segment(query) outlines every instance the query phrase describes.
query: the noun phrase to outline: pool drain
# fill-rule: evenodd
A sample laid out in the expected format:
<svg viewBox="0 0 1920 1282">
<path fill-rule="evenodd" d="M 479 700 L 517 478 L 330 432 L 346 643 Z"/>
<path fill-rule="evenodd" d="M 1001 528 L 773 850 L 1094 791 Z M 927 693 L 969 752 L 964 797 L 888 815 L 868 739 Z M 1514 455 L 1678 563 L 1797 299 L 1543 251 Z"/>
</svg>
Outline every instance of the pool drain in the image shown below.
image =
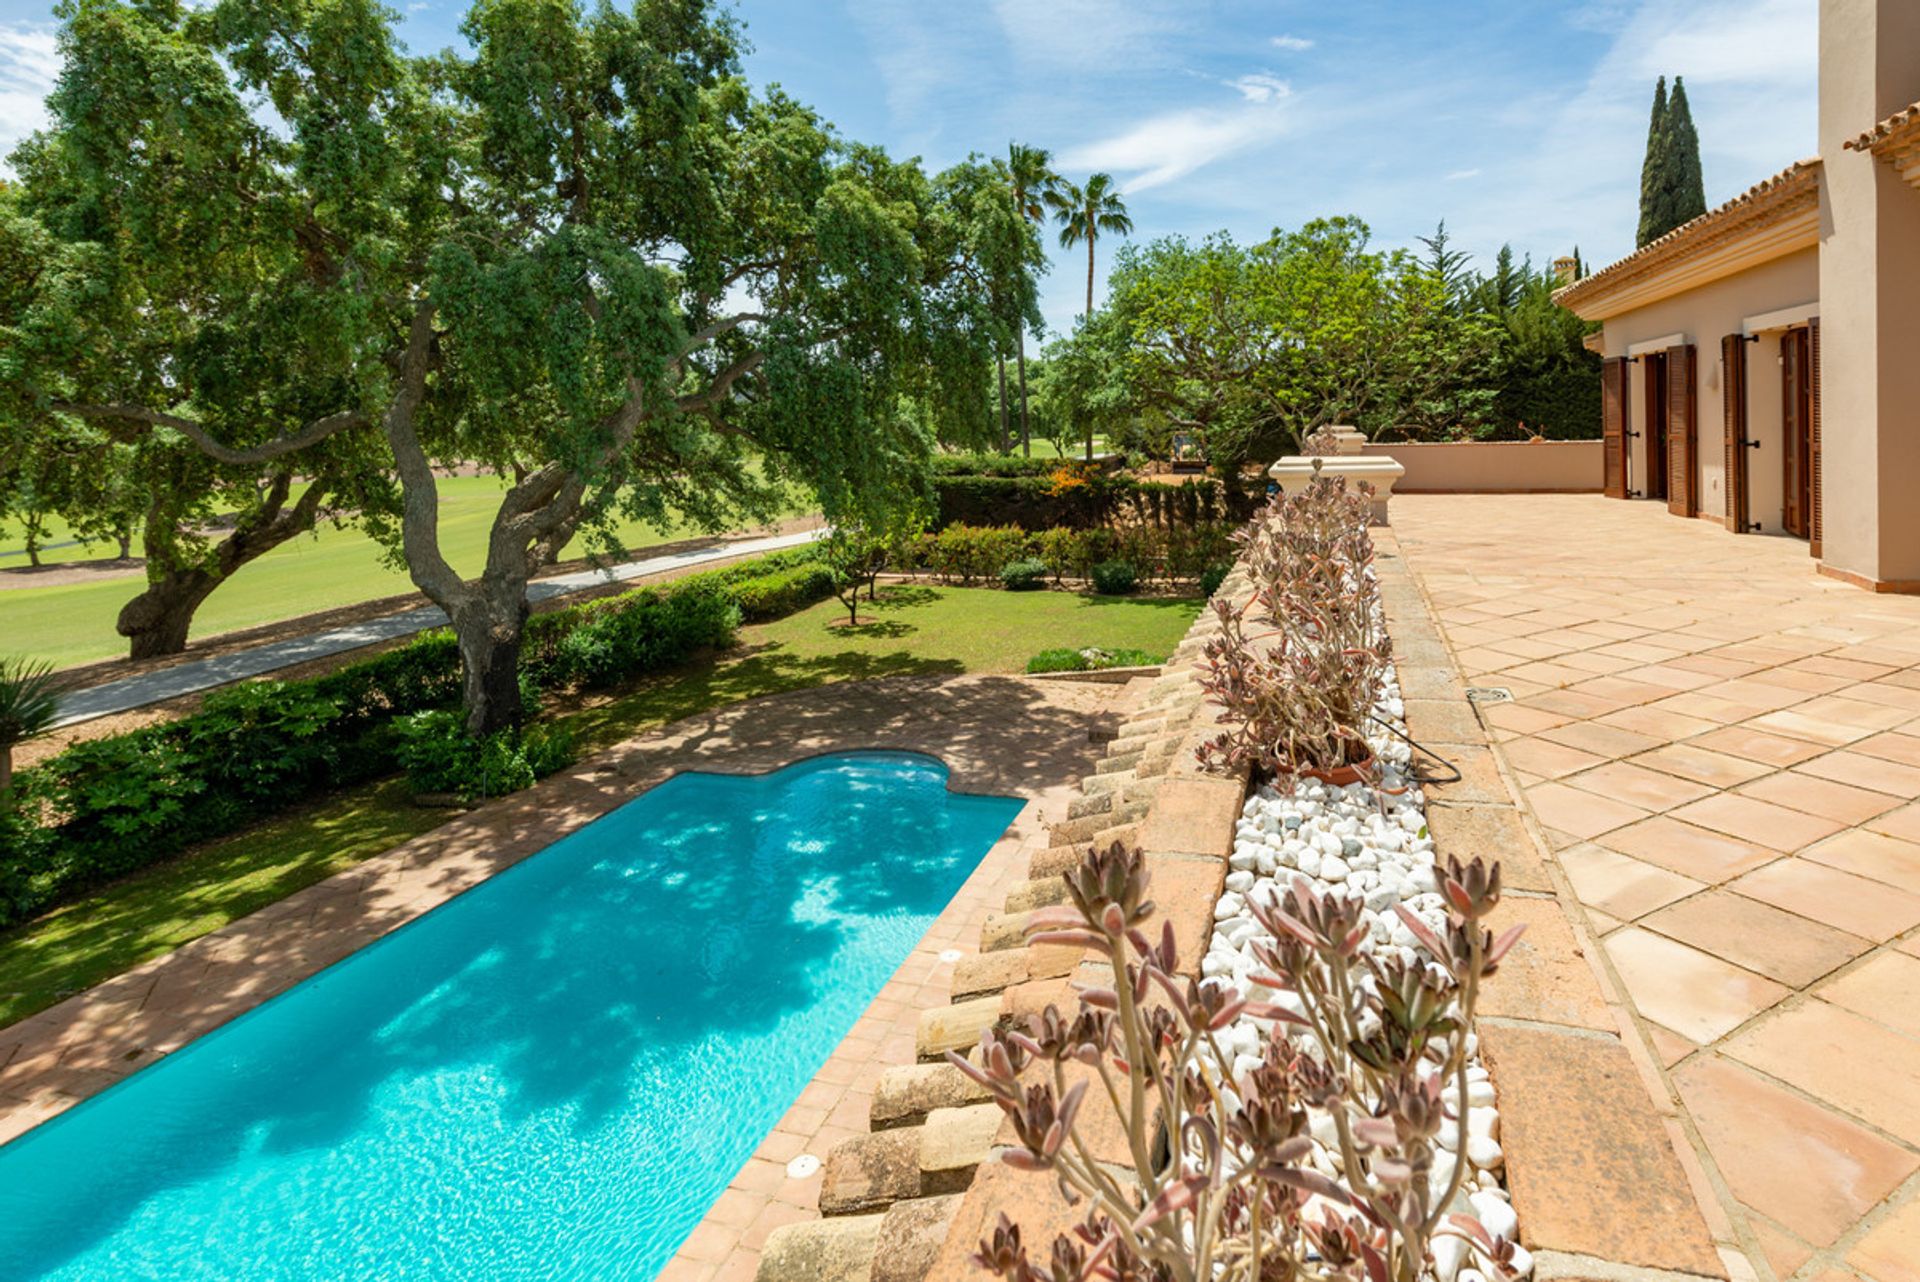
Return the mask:
<svg viewBox="0 0 1920 1282">
<path fill-rule="evenodd" d="M 787 1162 L 786 1171 L 789 1178 L 802 1179 L 812 1176 L 821 1169 L 821 1159 L 811 1154 L 802 1154 Z"/>
</svg>

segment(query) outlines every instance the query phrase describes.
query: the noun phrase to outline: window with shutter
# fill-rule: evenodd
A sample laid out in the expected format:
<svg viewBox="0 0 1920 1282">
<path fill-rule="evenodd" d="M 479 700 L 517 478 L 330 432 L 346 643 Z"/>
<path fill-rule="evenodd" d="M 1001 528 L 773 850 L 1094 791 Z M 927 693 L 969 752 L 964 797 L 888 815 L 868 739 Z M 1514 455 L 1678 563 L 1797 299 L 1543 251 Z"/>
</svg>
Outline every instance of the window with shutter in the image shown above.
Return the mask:
<svg viewBox="0 0 1920 1282">
<path fill-rule="evenodd" d="M 1625 435 L 1628 398 L 1628 364 L 1625 358 L 1616 357 L 1605 360 L 1602 367 L 1603 491 L 1606 497 L 1624 499 L 1626 495 Z"/>
<path fill-rule="evenodd" d="M 1810 321 L 1808 333 L 1809 357 L 1810 407 L 1808 429 L 1810 464 L 1810 520 L 1809 524 L 1810 554 L 1816 558 L 1822 557 L 1823 531 L 1821 416 L 1820 320 L 1816 317 Z"/>
<path fill-rule="evenodd" d="M 1722 339 L 1722 381 L 1725 435 L 1725 521 L 1727 529 L 1737 534 L 1748 531 L 1747 342 L 1742 334 L 1728 334 Z"/>
<path fill-rule="evenodd" d="M 1667 402 L 1666 409 L 1668 480 L 1667 494 L 1670 513 L 1692 518 L 1698 510 L 1698 489 L 1696 407 L 1696 347 L 1690 343 L 1667 348 L 1665 364 Z"/>
</svg>

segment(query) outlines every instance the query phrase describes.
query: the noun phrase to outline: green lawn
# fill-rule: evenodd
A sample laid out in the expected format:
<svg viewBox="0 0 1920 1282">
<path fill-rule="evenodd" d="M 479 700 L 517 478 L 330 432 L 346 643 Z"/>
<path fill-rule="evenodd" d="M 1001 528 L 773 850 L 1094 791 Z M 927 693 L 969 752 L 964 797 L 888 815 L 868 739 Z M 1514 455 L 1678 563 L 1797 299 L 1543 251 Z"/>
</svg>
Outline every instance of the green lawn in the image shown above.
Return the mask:
<svg viewBox="0 0 1920 1282">
<path fill-rule="evenodd" d="M 905 583 L 882 589 L 878 603 L 862 603 L 863 622 L 855 627 L 836 626 L 845 608 L 831 600 L 782 620 L 745 628 L 735 649 L 640 682 L 613 700 L 566 716 L 591 750 L 700 712 L 757 696 L 835 682 L 893 675 L 1020 671 L 1035 652 L 1052 646 L 1134 648 L 1165 656 L 1176 646 L 1198 612 L 1198 600 L 1092 598 L 1057 592 L 1022 593 Z M 392 780 L 349 791 L 128 878 L 95 895 L 0 935 L 0 1027 L 439 825 L 448 814 L 412 806 L 401 781 Z"/>
<path fill-rule="evenodd" d="M 193 635 L 202 637 L 414 591 L 405 572 L 385 564 L 379 547 L 356 528 L 324 526 L 312 536 L 295 539 L 240 570 L 207 600 L 197 615 Z M 113 623 L 121 607 L 144 586 L 137 576 L 52 587 L 0 589 L 0 608 L 5 620 L 3 650 L 8 657 L 25 656 L 65 666 L 124 655 L 126 642 L 115 633 Z M 448 559 L 461 573 L 478 574 L 484 563 L 487 536 L 502 486 L 492 477 L 454 477 L 441 481 L 441 541 Z M 619 532 L 624 545 L 634 551 L 702 533 L 686 526 L 654 527 L 632 522 Z M 0 549 L 19 547 L 19 528 L 0 527 Z M 562 557 L 585 556 L 586 546 L 577 539 Z M 0 567 L 24 564 L 24 557 L 0 559 Z M 97 555 L 110 556 L 112 549 L 95 546 Z"/>
</svg>

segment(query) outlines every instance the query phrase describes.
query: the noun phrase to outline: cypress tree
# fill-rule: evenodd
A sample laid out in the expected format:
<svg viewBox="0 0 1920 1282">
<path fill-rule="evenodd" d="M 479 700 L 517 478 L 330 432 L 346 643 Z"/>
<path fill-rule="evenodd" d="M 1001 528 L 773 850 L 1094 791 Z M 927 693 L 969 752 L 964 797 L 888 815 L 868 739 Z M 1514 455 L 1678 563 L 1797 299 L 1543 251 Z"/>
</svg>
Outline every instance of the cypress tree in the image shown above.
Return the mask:
<svg viewBox="0 0 1920 1282">
<path fill-rule="evenodd" d="M 1662 75 L 1658 81 L 1650 115 L 1647 143 L 1643 165 L 1636 247 L 1643 247 L 1663 232 L 1654 229 L 1661 219 L 1663 181 L 1666 170 L 1667 139 L 1666 126 L 1668 107 L 1665 79 Z"/>
<path fill-rule="evenodd" d="M 1668 130 L 1670 137 L 1670 187 L 1675 227 L 1706 212 L 1699 140 L 1691 115 L 1682 77 L 1676 76 L 1668 106 Z"/>
<path fill-rule="evenodd" d="M 1642 247 L 1705 212 L 1704 191 L 1698 140 L 1681 77 L 1677 77 L 1670 97 L 1662 76 L 1657 86 L 1649 126 L 1648 143 L 1643 168 L 1637 246 Z"/>
</svg>

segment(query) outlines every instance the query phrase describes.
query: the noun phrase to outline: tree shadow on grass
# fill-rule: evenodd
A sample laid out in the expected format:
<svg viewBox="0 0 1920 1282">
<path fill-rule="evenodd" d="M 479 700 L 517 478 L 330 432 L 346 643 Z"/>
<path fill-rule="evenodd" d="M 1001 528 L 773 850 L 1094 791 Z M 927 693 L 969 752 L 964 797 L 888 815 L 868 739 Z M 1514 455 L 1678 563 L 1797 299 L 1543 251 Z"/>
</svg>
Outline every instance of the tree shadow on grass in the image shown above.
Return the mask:
<svg viewBox="0 0 1920 1282">
<path fill-rule="evenodd" d="M 903 609 L 930 604 L 942 599 L 943 594 L 937 588 L 919 584 L 895 584 L 882 588 L 876 600 L 865 603 L 868 608 L 883 610 Z"/>
</svg>

